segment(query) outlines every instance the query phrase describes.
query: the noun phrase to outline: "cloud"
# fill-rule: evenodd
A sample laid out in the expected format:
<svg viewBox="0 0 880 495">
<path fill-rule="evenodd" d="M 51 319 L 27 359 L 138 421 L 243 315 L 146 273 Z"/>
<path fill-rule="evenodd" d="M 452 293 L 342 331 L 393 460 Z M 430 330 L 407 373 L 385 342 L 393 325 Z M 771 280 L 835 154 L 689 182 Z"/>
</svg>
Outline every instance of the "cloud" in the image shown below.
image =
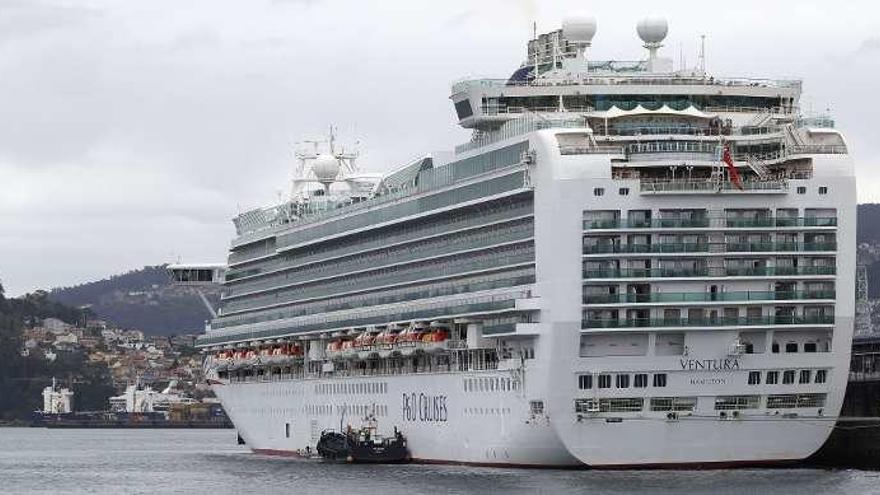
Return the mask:
<svg viewBox="0 0 880 495">
<path fill-rule="evenodd" d="M 880 37 L 873 37 L 867 39 L 862 42 L 856 53 L 872 53 L 880 51 Z"/>
<path fill-rule="evenodd" d="M 564 13 L 581 8 L 581 0 L 548 2 L 481 0 L 363 2 L 352 0 L 277 0 L 186 2 L 167 0 L 120 2 L 113 0 L 0 0 L 0 274 L 11 295 L 41 287 L 72 284 L 136 267 L 177 259 L 204 261 L 222 259 L 232 231 L 230 218 L 239 210 L 273 202 L 288 185 L 294 142 L 336 124 L 343 138 L 363 141 L 361 165 L 368 171 L 385 171 L 423 152 L 449 148 L 468 139 L 468 132 L 457 128 L 448 96 L 450 82 L 468 74 L 507 76 L 521 61 L 533 19 L 543 31 L 557 28 Z M 693 54 L 698 34 L 709 31 L 710 69 L 720 75 L 801 76 L 817 105 L 831 100 L 852 144 L 861 156 L 880 156 L 870 123 L 875 111 L 868 82 L 876 79 L 876 31 L 867 1 L 828 6 L 826 2 L 803 2 L 793 21 L 777 23 L 791 8 L 781 4 L 744 0 L 707 14 L 682 1 L 665 6 L 671 29 L 666 55 L 677 55 L 679 43 Z M 644 55 L 633 29 L 640 13 L 652 10 L 656 2 L 595 3 L 600 28 L 590 53 L 597 58 L 633 59 Z M 862 199 L 880 198 L 880 183 L 862 166 Z M 852 54 L 856 45 L 864 56 L 857 73 L 848 68 L 853 61 L 833 54 Z M 822 45 L 807 37 L 822 28 Z M 831 14 L 840 21 L 830 27 Z"/>
</svg>

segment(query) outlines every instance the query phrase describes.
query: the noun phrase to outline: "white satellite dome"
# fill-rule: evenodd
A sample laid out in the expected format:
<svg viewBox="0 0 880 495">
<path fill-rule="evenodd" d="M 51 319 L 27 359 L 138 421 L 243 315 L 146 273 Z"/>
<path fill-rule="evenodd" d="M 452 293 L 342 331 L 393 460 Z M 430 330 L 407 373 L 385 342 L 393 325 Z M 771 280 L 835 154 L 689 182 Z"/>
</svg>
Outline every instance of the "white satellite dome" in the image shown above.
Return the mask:
<svg viewBox="0 0 880 495">
<path fill-rule="evenodd" d="M 563 20 L 562 25 L 563 35 L 569 42 L 578 43 L 583 43 L 590 44 L 596 32 L 597 28 L 597 23 L 594 16 L 587 14 L 576 14 L 567 17 Z"/>
<path fill-rule="evenodd" d="M 317 156 L 311 163 L 311 169 L 318 181 L 325 182 L 331 182 L 335 180 L 339 172 L 340 168 L 339 160 L 334 156 L 325 153 Z"/>
<path fill-rule="evenodd" d="M 649 44 L 658 44 L 664 40 L 668 32 L 668 24 L 666 18 L 659 16 L 649 16 L 642 19 L 637 25 L 637 33 L 644 43 Z"/>
</svg>

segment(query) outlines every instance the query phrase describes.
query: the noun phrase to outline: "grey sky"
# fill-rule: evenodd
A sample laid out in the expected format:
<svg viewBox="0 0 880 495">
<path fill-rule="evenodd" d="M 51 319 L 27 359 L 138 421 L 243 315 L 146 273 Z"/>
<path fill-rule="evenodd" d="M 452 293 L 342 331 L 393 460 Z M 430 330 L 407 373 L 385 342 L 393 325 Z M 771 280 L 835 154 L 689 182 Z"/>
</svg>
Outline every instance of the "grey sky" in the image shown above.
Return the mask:
<svg viewBox="0 0 880 495">
<path fill-rule="evenodd" d="M 534 18 L 541 32 L 557 28 L 566 13 L 586 9 L 597 16 L 599 28 L 592 51 L 593 58 L 635 59 L 644 56 L 634 33 L 638 18 L 652 12 L 666 15 L 671 26 L 665 53 L 678 61 L 680 50 L 694 63 L 699 33 L 708 34 L 708 69 L 718 75 L 805 79 L 804 108 L 831 109 L 858 160 L 861 201 L 880 201 L 880 178 L 871 165 L 879 152 L 877 79 L 880 75 L 880 11 L 874 2 L 751 1 L 715 2 L 694 9 L 694 2 L 647 2 L 409 1 L 281 0 L 224 1 L 0 0 L 0 277 L 10 294 L 91 280 L 150 263 L 223 260 L 237 210 L 272 203 L 287 186 L 294 142 L 337 124 L 344 139 L 361 139 L 364 169 L 383 171 L 423 152 L 449 148 L 469 135 L 456 127 L 448 98 L 450 82 L 467 75 L 506 76 L 520 63 Z"/>
</svg>

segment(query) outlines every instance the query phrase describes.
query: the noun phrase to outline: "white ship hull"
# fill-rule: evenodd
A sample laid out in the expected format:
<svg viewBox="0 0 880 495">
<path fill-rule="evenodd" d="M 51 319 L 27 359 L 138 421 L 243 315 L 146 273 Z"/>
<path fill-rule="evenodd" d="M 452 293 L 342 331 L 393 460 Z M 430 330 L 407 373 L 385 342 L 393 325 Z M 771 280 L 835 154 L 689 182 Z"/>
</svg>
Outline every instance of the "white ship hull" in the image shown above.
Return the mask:
<svg viewBox="0 0 880 495">
<path fill-rule="evenodd" d="M 240 434 L 250 448 L 257 453 L 285 455 L 302 454 L 308 447 L 313 453 L 321 432 L 326 429 L 339 430 L 340 425 L 358 427 L 366 413 L 376 414 L 380 433 L 390 434 L 396 426 L 407 438 L 413 461 L 488 465 L 535 466 L 572 466 L 580 464 L 564 447 L 546 416 L 531 414 L 523 389 L 503 386 L 504 390 L 464 392 L 463 379 L 483 379 L 501 383 L 513 383 L 511 372 L 476 372 L 427 374 L 404 376 L 371 376 L 336 379 L 317 379 L 215 384 L 214 389 Z M 365 394 L 359 390 L 375 390 Z"/>
<path fill-rule="evenodd" d="M 367 413 L 377 416 L 380 433 L 391 434 L 395 427 L 406 435 L 412 458 L 415 462 L 530 467 L 620 467 L 746 465 L 785 463 L 805 459 L 821 447 L 833 429 L 843 392 L 822 408 L 803 410 L 798 414 L 761 413 L 719 419 L 716 411 L 699 410 L 670 419 L 666 413 L 644 412 L 625 414 L 572 414 L 570 410 L 551 413 L 533 414 L 529 402 L 529 386 L 541 390 L 543 382 L 526 380 L 526 386 L 518 385 L 516 371 L 488 371 L 484 372 L 362 376 L 331 379 L 288 379 L 234 383 L 216 380 L 213 388 L 243 439 L 255 453 L 278 455 L 301 455 L 314 449 L 322 431 L 359 426 Z M 465 391 L 464 380 L 483 381 L 487 386 L 483 390 Z M 703 379 L 699 373 L 680 375 L 686 381 Z M 572 403 L 571 395 L 563 403 Z"/>
</svg>

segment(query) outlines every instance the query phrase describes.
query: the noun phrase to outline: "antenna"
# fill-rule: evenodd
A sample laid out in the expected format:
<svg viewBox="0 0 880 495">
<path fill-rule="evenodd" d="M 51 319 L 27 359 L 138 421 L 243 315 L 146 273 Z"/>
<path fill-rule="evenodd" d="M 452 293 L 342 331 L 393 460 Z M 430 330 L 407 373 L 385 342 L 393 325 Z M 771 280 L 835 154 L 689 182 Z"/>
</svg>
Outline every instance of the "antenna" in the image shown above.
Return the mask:
<svg viewBox="0 0 880 495">
<path fill-rule="evenodd" d="M 534 70 L 533 79 L 537 78 L 539 70 L 538 51 L 538 46 L 537 25 L 536 21 L 533 21 L 533 37 L 535 45 L 534 54 Z"/>
<path fill-rule="evenodd" d="M 680 41 L 679 44 L 679 69 L 680 71 L 684 71 L 685 67 L 684 66 L 684 58 L 683 45 Z"/>
<path fill-rule="evenodd" d="M 705 41 L 706 37 L 705 33 L 700 35 L 701 41 L 699 58 L 700 62 L 700 69 L 703 75 L 707 74 L 706 73 L 706 62 Z"/>
</svg>

